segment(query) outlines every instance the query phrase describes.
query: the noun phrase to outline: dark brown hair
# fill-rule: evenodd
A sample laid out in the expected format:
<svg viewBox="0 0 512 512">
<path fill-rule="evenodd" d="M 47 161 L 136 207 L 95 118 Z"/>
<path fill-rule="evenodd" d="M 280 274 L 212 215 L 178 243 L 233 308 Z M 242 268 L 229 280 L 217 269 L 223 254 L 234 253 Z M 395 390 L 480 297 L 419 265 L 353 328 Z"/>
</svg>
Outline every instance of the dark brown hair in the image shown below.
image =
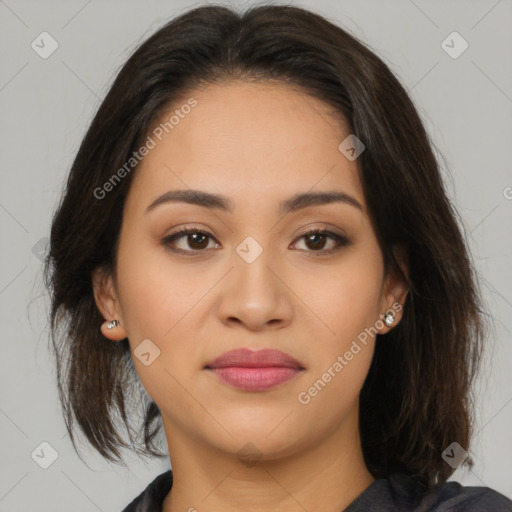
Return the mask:
<svg viewBox="0 0 512 512">
<path fill-rule="evenodd" d="M 188 11 L 166 24 L 136 49 L 119 72 L 86 133 L 73 164 L 51 230 L 50 250 L 44 267 L 45 282 L 51 294 L 51 337 L 56 358 L 58 388 L 68 431 L 76 450 L 72 429 L 75 421 L 95 449 L 108 460 L 124 464 L 118 448 L 131 448 L 141 455 L 166 457 L 155 449 L 155 439 L 161 428 L 160 409 L 143 391 L 133 365 L 127 339 L 109 344 L 100 332 L 102 317 L 94 300 L 90 273 L 99 266 L 114 273 L 124 203 L 136 167 L 100 200 L 93 192 L 125 164 L 147 136 L 152 125 L 167 107 L 197 88 L 231 80 L 278 81 L 325 101 L 367 147 L 358 159 L 364 195 L 388 272 L 400 272 L 392 248 L 404 247 L 408 262 L 410 291 L 405 302 L 403 320 L 385 336 L 378 336 L 370 369 L 360 396 L 360 425 L 363 453 L 368 469 L 377 479 L 401 470 L 429 485 L 444 481 L 455 471 L 440 455 L 454 440 L 468 451 L 473 424 L 472 382 L 477 372 L 486 328 L 480 293 L 467 244 L 458 225 L 458 215 L 448 199 L 430 139 L 409 96 L 387 65 L 361 41 L 325 18 L 301 8 L 282 5 L 260 5 L 240 13 L 223 6 L 208 5 Z M 143 414 L 140 426 L 132 427 L 133 411 Z M 128 430 L 128 444 L 118 430 L 121 424 Z M 469 457 L 465 465 L 474 466 Z"/>
</svg>

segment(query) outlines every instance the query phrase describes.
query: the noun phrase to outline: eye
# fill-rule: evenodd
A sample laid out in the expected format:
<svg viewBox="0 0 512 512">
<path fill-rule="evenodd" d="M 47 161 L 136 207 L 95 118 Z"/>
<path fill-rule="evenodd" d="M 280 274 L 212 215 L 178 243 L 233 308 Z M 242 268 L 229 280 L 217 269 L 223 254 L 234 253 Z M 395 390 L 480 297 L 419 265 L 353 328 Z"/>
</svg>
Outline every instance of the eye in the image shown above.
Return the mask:
<svg viewBox="0 0 512 512">
<path fill-rule="evenodd" d="M 337 251 L 343 247 L 349 245 L 350 241 L 346 237 L 325 229 L 314 229 L 302 234 L 298 240 L 305 239 L 305 246 L 313 249 L 306 252 L 316 252 L 320 253 L 319 255 L 331 254 Z M 327 239 L 334 241 L 334 247 L 328 249 L 324 249 Z"/>
<path fill-rule="evenodd" d="M 209 238 L 214 238 L 209 233 L 200 230 L 188 228 L 182 228 L 163 239 L 164 245 L 169 246 L 171 250 L 181 253 L 189 253 L 200 252 L 207 248 Z M 186 238 L 185 244 L 192 250 L 188 250 L 185 248 L 175 248 L 176 241 L 183 238 Z"/>
<path fill-rule="evenodd" d="M 210 239 L 215 240 L 210 233 L 196 229 L 188 228 L 182 228 L 163 239 L 163 244 L 175 252 L 192 254 L 202 252 L 207 249 Z M 342 247 L 349 245 L 350 241 L 345 237 L 325 229 L 313 229 L 301 235 L 298 240 L 305 239 L 306 252 L 313 252 L 323 254 L 330 254 L 337 251 Z M 334 243 L 334 247 L 325 250 L 326 241 L 330 239 Z M 181 239 L 186 239 L 182 247 L 177 247 L 177 242 Z"/>
</svg>

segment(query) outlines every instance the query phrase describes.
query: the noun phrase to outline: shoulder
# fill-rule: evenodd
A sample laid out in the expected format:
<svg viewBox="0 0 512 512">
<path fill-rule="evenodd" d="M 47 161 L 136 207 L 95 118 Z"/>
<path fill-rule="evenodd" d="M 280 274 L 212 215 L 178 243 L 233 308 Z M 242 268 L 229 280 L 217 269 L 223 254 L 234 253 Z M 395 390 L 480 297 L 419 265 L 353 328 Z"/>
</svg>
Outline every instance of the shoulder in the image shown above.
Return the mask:
<svg viewBox="0 0 512 512">
<path fill-rule="evenodd" d="M 488 487 L 478 486 L 464 486 L 455 481 L 444 482 L 427 488 L 408 475 L 393 475 L 388 479 L 392 493 L 400 499 L 412 505 L 411 512 L 512 512 L 512 501 L 502 494 Z"/>
<path fill-rule="evenodd" d="M 169 470 L 157 476 L 138 496 L 136 496 L 121 512 L 161 512 L 163 501 L 171 489 L 172 485 L 172 471 Z"/>
<path fill-rule="evenodd" d="M 395 473 L 385 478 L 381 478 L 374 481 L 344 512 L 512 512 L 512 501 L 502 494 L 488 487 L 464 486 L 454 481 L 439 483 L 429 487 L 405 473 Z"/>
<path fill-rule="evenodd" d="M 437 484 L 428 491 L 423 501 L 429 508 L 424 509 L 427 511 L 457 512 L 461 511 L 468 512 L 512 512 L 512 501 L 502 494 L 488 487 L 478 486 L 464 486 L 457 482 L 452 481 L 441 484 Z"/>
</svg>

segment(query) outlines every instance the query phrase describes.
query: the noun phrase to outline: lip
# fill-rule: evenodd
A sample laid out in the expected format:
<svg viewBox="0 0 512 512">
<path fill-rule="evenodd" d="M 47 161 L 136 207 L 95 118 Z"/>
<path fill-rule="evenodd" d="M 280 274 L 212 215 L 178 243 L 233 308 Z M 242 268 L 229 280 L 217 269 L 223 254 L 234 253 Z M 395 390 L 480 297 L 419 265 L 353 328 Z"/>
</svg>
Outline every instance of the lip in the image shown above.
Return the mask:
<svg viewBox="0 0 512 512">
<path fill-rule="evenodd" d="M 223 354 L 207 364 L 204 368 L 225 383 L 239 389 L 250 391 L 264 391 L 275 387 L 296 377 L 304 368 L 298 361 L 287 354 L 275 349 L 260 349 L 256 351 L 248 349 L 236 349 Z"/>
</svg>

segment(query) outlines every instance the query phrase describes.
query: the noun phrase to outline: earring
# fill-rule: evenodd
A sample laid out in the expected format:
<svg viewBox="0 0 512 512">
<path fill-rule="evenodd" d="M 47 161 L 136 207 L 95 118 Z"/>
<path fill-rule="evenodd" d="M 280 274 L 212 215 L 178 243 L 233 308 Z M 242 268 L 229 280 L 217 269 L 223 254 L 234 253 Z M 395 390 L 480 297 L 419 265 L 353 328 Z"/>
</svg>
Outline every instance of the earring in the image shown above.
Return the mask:
<svg viewBox="0 0 512 512">
<path fill-rule="evenodd" d="M 387 312 L 384 318 L 384 323 L 385 321 L 386 326 L 390 327 L 394 324 L 395 320 L 395 312 L 392 310 L 391 310 Z"/>
<path fill-rule="evenodd" d="M 110 321 L 112 322 L 107 323 L 106 328 L 110 330 L 118 326 L 119 324 L 119 320 L 115 319 L 117 320 Z"/>
</svg>

